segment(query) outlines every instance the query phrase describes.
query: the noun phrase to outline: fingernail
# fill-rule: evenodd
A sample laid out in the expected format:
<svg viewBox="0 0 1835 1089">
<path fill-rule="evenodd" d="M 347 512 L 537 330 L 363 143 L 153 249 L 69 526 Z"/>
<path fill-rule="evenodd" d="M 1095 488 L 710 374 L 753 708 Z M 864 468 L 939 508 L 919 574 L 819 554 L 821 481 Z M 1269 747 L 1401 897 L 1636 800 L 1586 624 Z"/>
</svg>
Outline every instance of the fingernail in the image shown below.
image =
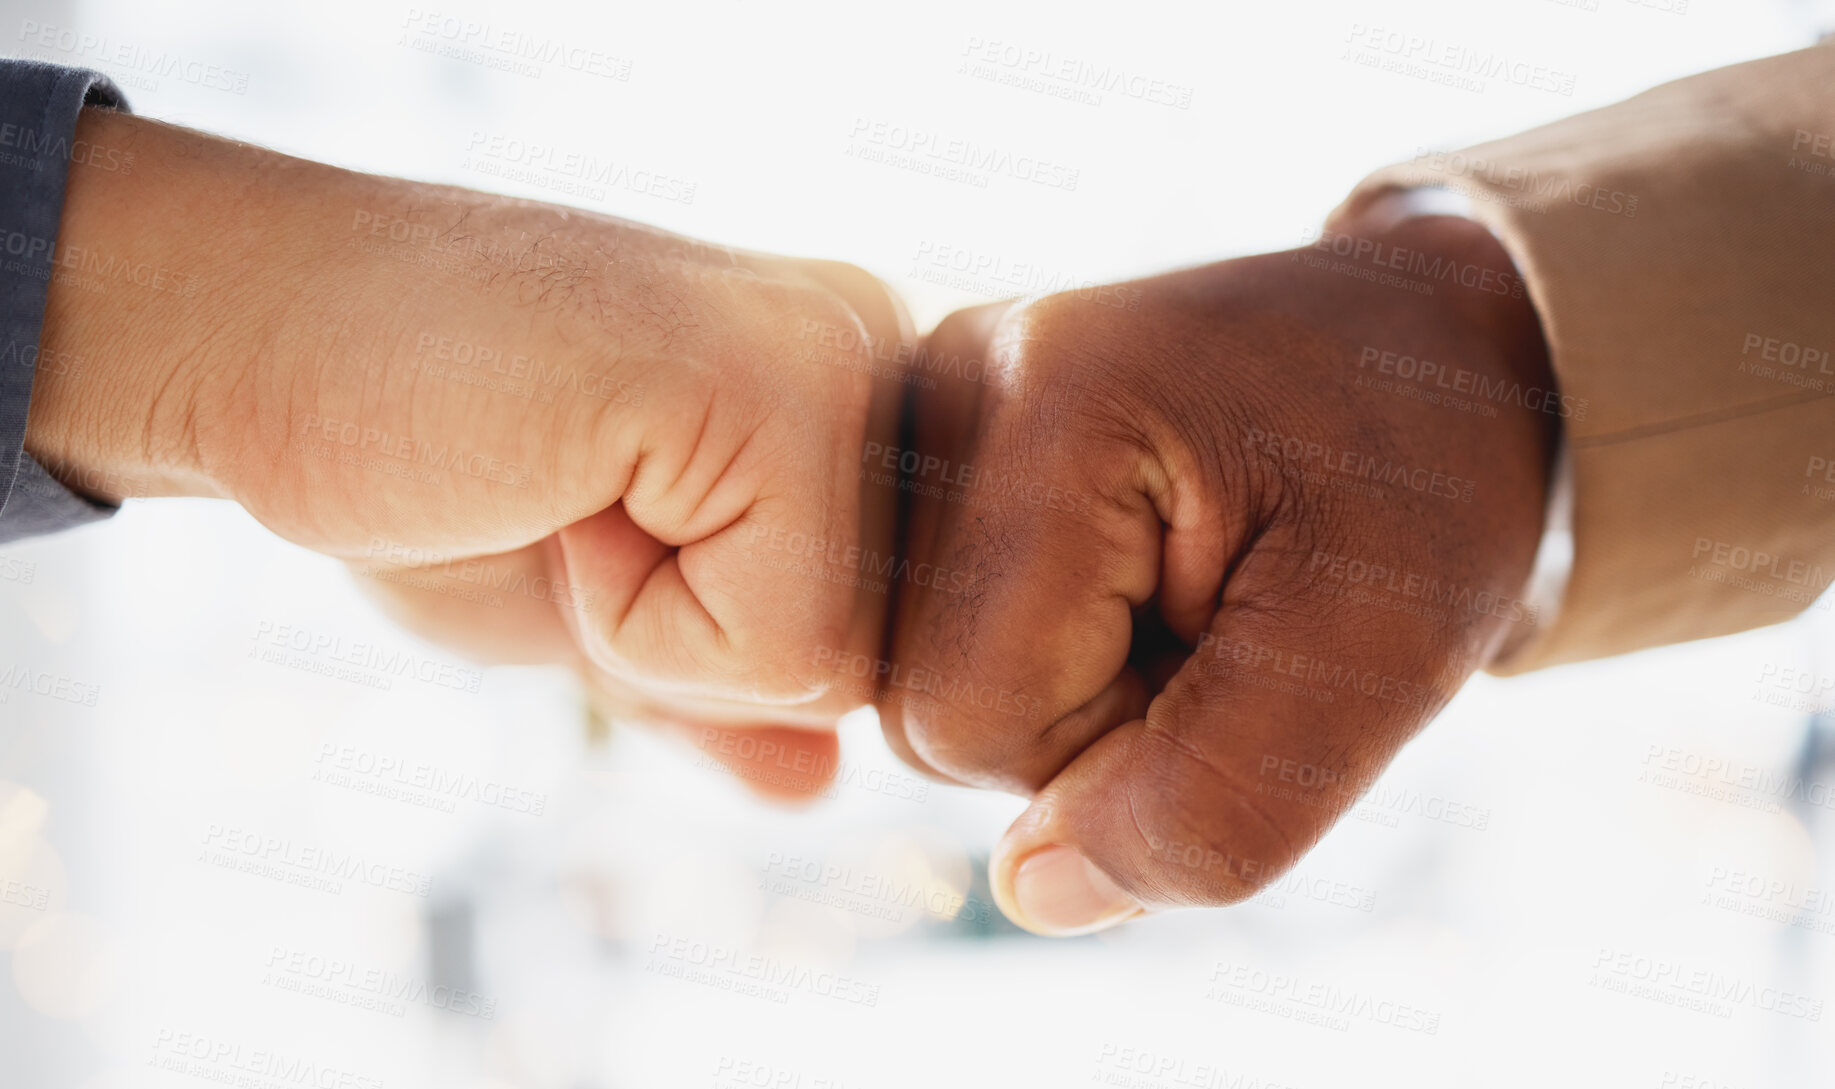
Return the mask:
<svg viewBox="0 0 1835 1089">
<path fill-rule="evenodd" d="M 1073 847 L 1057 844 L 1036 851 L 1019 864 L 1013 879 L 1013 892 L 1019 917 L 1013 921 L 1032 931 L 1050 936 L 1073 936 L 1103 929 L 1139 914 L 1141 907 L 1124 894 L 1113 881 Z"/>
</svg>

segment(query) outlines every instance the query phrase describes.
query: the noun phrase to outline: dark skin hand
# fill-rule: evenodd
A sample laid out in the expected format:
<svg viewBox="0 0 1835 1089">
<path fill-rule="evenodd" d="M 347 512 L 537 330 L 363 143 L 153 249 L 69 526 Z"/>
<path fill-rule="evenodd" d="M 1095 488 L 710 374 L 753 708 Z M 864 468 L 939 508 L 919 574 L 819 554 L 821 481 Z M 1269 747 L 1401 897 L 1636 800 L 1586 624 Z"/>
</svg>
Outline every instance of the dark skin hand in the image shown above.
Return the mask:
<svg viewBox="0 0 1835 1089">
<path fill-rule="evenodd" d="M 934 459 L 909 482 L 908 556 L 975 576 L 970 594 L 904 586 L 891 628 L 891 672 L 879 701 L 889 741 L 916 765 L 958 782 L 1022 793 L 1033 801 L 996 849 L 991 875 L 997 901 L 1017 923 L 1044 934 L 1082 933 L 1164 907 L 1229 904 L 1249 897 L 1299 860 L 1467 679 L 1534 629 L 1526 588 L 1542 526 L 1557 417 L 1526 407 L 1520 391 L 1552 389 L 1539 321 L 1507 256 L 1483 228 L 1461 219 L 1431 218 L 1356 230 L 1364 249 L 1342 258 L 1320 247 L 1239 259 L 1093 291 L 960 311 L 931 334 L 929 353 L 986 359 L 986 376 L 919 391 L 910 446 Z"/>
</svg>

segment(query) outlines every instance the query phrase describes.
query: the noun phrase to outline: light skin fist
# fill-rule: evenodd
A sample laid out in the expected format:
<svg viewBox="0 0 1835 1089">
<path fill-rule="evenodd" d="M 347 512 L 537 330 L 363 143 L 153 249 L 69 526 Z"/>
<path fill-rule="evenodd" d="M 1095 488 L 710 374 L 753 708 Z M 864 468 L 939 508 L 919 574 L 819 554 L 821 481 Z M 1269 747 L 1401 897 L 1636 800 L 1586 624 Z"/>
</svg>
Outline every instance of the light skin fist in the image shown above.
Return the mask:
<svg viewBox="0 0 1835 1089">
<path fill-rule="evenodd" d="M 1302 857 L 1469 676 L 1528 633 L 1536 614 L 1524 600 L 1543 518 L 1555 417 L 1522 406 L 1551 387 L 1538 321 L 1507 258 L 1482 227 L 1441 217 L 1363 232 L 1372 243 L 1420 253 L 1455 271 L 1428 295 L 1378 282 L 1313 249 L 1241 259 L 1124 284 L 1106 297 L 1072 294 L 959 312 L 930 335 L 928 352 L 986 357 L 988 379 L 919 391 L 913 444 L 950 482 L 910 481 L 909 558 L 972 573 L 974 592 L 954 596 L 906 586 L 896 611 L 880 711 L 891 744 L 919 766 L 963 783 L 1022 793 L 1033 800 L 996 848 L 990 880 L 998 903 L 1019 924 L 1046 935 L 1090 932 L 1150 910 L 1245 900 Z M 1439 364 L 1468 391 L 1432 404 L 1419 367 L 1402 359 Z"/>
<path fill-rule="evenodd" d="M 96 361 L 78 375 L 42 374 L 32 403 L 27 449 L 56 469 L 82 467 L 82 480 L 132 482 L 134 492 L 229 497 L 282 537 L 351 563 L 397 619 L 485 660 L 578 664 L 607 705 L 682 723 L 825 729 L 872 690 L 819 662 L 811 648 L 832 648 L 834 660 L 878 651 L 889 595 L 862 586 L 833 557 L 890 553 L 896 493 L 863 485 L 854 466 L 864 443 L 893 440 L 902 385 L 877 378 L 846 345 L 906 335 L 896 299 L 871 276 L 845 265 L 738 252 L 590 212 L 335 169 L 146 120 L 91 109 L 82 114 L 80 138 L 135 153 L 132 175 L 74 168 L 58 244 L 64 269 L 53 281 L 43 340 L 47 355 Z M 84 269 L 103 259 L 166 270 L 159 286 L 83 290 Z"/>
</svg>

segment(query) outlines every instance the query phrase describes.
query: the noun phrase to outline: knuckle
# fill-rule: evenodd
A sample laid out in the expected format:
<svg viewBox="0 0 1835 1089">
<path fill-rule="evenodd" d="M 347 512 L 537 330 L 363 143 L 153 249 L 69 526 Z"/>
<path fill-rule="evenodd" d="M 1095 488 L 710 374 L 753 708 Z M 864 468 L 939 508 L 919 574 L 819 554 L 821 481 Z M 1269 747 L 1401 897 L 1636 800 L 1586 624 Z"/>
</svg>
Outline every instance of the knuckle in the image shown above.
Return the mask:
<svg viewBox="0 0 1835 1089">
<path fill-rule="evenodd" d="M 1020 786 L 1029 791 L 1037 786 L 1015 772 L 1013 755 L 1023 740 L 1009 736 L 1010 732 L 963 711 L 959 706 L 928 700 L 907 702 L 903 715 L 906 737 L 913 751 L 929 766 L 966 784 L 1005 790 Z"/>
<path fill-rule="evenodd" d="M 982 339 L 988 328 L 986 307 L 970 307 L 953 311 L 943 318 L 926 337 L 927 343 L 932 346 L 948 346 L 968 345 Z"/>
<path fill-rule="evenodd" d="M 1009 401 L 1025 406 L 1033 418 L 1053 431 L 1139 443 L 1150 419 L 1165 416 L 1172 410 L 1165 402 L 1165 388 L 1181 371 L 1160 365 L 1139 329 L 1129 328 L 1074 294 L 1059 294 L 1028 302 L 1009 311 L 995 327 L 990 355 Z"/>
<path fill-rule="evenodd" d="M 807 393 L 823 392 L 825 403 L 835 398 L 858 408 L 870 400 L 874 357 L 883 349 L 858 311 L 838 293 L 816 284 L 774 284 L 768 305 L 777 316 L 770 346 L 761 354 L 758 345 L 745 345 L 746 350 L 760 360 L 761 365 L 806 388 Z M 795 363 L 790 367 L 770 366 L 781 361 Z"/>
<path fill-rule="evenodd" d="M 998 332 L 1003 335 L 1016 336 L 1048 344 L 1074 343 L 1089 335 L 1097 327 L 1086 306 L 1072 294 L 1062 293 L 1033 299 L 1011 309 L 999 323 Z"/>
<path fill-rule="evenodd" d="M 821 286 L 808 286 L 795 289 L 792 299 L 792 309 L 816 318 L 819 323 L 850 331 L 863 338 L 868 332 L 859 310 L 843 295 Z"/>
<path fill-rule="evenodd" d="M 985 369 L 993 334 L 1002 318 L 1016 306 L 1015 302 L 1008 300 L 955 310 L 948 315 L 919 343 L 915 355 L 917 362 L 926 369 L 940 371 L 953 381 L 983 384 L 991 380 Z"/>
<path fill-rule="evenodd" d="M 823 279 L 851 303 L 855 309 L 861 309 L 888 295 L 888 288 L 878 277 L 861 267 L 845 261 L 826 260 L 818 263 L 824 274 Z"/>
<path fill-rule="evenodd" d="M 1015 305 L 996 322 L 990 340 L 990 354 L 998 365 L 998 374 L 1007 388 L 1026 390 L 1048 385 L 1073 361 L 1076 346 L 1084 342 L 1068 308 L 1052 296 Z"/>
</svg>

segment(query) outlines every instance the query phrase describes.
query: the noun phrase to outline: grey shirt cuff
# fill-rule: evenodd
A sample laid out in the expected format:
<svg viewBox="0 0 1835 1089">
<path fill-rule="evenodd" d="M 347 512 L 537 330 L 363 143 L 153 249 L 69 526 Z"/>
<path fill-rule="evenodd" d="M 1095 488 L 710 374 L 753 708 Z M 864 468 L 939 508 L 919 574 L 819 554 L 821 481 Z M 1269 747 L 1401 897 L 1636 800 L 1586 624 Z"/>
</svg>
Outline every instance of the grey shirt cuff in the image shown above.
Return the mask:
<svg viewBox="0 0 1835 1089">
<path fill-rule="evenodd" d="M 41 465 L 23 450 L 25 434 L 70 160 L 84 151 L 74 140 L 78 113 L 86 105 L 126 110 L 127 103 L 111 82 L 99 73 L 27 60 L 0 58 L 0 319 L 0 543 L 53 532 L 108 517 L 117 508 L 78 495 L 64 483 L 73 477 L 66 467 Z"/>
</svg>

